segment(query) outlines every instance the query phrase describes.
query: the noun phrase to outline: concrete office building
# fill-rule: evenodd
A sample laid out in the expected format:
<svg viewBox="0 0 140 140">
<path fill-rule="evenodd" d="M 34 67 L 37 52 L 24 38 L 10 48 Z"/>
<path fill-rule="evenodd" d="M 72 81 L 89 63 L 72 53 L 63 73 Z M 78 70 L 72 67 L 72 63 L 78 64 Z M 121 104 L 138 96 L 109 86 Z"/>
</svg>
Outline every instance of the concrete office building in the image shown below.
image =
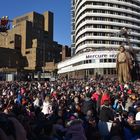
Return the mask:
<svg viewBox="0 0 140 140">
<path fill-rule="evenodd" d="M 63 60 L 65 60 L 65 58 L 70 56 L 70 49 L 66 46 L 61 45 L 54 41 L 53 36 L 53 14 L 54 13 L 48 11 L 42 14 L 40 14 L 35 12 L 31 12 L 21 16 L 14 19 L 13 20 L 13 27 L 11 30 L 10 29 L 6 35 L 0 35 L 0 47 L 5 49 L 4 53 L 5 52 L 9 50 L 12 51 L 12 50 L 21 55 L 24 59 L 23 65 L 17 66 L 24 71 L 39 72 L 37 71 L 44 72 L 52 72 L 56 70 L 57 68 L 57 63 Z M 9 62 L 12 64 L 5 63 L 0 66 L 3 70 L 3 67 L 12 68 L 17 68 L 16 66 L 17 64 L 10 58 L 12 61 Z M 21 61 L 20 57 L 16 57 L 15 61 Z M 3 52 L 0 50 L 0 54 Z M 1 58 L 0 59 L 4 59 L 6 58 Z M 16 65 L 13 65 L 14 62 Z M 0 57 L 4 56 L 0 55 L 1 56 Z M 1 62 L 2 63 L 5 61 Z"/>
<path fill-rule="evenodd" d="M 115 69 L 116 65 L 116 55 L 118 51 L 118 48 L 120 44 L 124 43 L 126 48 L 129 48 L 128 42 L 124 36 L 119 35 L 120 30 L 124 27 L 128 29 L 129 33 L 129 37 L 131 45 L 137 53 L 137 61 L 140 61 L 140 4 L 140 0 L 83 0 L 71 0 L 71 14 L 72 18 L 71 22 L 72 28 L 71 27 L 72 32 L 71 33 L 73 56 L 71 59 L 65 61 L 58 64 L 58 74 L 66 74 L 73 77 L 81 77 L 86 76 L 90 77 L 97 73 L 101 75 L 111 75 L 116 73 Z"/>
</svg>

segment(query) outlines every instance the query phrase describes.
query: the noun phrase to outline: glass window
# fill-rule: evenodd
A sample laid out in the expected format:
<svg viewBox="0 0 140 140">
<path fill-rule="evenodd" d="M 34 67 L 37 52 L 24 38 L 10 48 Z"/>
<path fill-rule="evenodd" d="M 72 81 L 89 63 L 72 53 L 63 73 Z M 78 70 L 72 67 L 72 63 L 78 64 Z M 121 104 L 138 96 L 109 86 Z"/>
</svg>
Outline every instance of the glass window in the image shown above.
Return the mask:
<svg viewBox="0 0 140 140">
<path fill-rule="evenodd" d="M 107 59 L 104 59 L 105 64 L 107 61 Z"/>
<path fill-rule="evenodd" d="M 107 70 L 109 75 L 110 73 L 111 75 L 111 71 L 109 70 L 112 70 L 108 68 Z"/>
<path fill-rule="evenodd" d="M 108 59 L 108 62 L 112 62 L 112 59 Z"/>
<path fill-rule="evenodd" d="M 95 59 L 92 59 L 92 63 L 95 63 Z"/>
<path fill-rule="evenodd" d="M 103 63 L 104 61 L 104 59 L 100 59 L 100 63 Z"/>
<path fill-rule="evenodd" d="M 113 62 L 116 62 L 116 59 L 113 59 Z"/>
<path fill-rule="evenodd" d="M 94 69 L 89 69 L 89 74 L 92 75 L 94 74 Z"/>
<path fill-rule="evenodd" d="M 104 69 L 104 74 L 107 74 L 107 69 L 104 68 L 103 71 Z"/>
<path fill-rule="evenodd" d="M 90 59 L 88 63 L 91 63 L 91 61 Z"/>
</svg>

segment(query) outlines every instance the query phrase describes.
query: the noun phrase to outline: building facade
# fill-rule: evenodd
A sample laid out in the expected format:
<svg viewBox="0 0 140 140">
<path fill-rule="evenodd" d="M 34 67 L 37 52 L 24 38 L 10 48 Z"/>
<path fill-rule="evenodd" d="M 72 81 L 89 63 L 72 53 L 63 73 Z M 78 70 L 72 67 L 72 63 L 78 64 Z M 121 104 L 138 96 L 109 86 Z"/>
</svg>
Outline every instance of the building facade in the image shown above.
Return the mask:
<svg viewBox="0 0 140 140">
<path fill-rule="evenodd" d="M 25 62 L 23 66 L 19 65 L 20 68 L 25 71 L 38 72 L 38 71 L 43 72 L 51 72 L 56 71 L 57 66 L 56 68 L 57 63 L 65 59 L 65 58 L 70 56 L 70 49 L 66 46 L 59 44 L 53 39 L 53 13 L 48 11 L 46 13 L 40 14 L 35 12 L 31 12 L 21 16 L 14 19 L 13 20 L 13 28 L 7 31 L 9 32 L 5 35 L 0 35 L 0 48 L 5 48 L 5 52 L 9 50 L 10 50 L 10 52 L 15 51 L 16 53 L 20 53 L 26 63 Z M 8 63 L 3 63 L 4 61 L 1 64 L 1 68 L 5 67 L 5 64 L 7 68 L 11 68 L 11 66 L 16 68 L 16 65 L 12 64 L 16 62 L 11 61 L 10 64 L 11 62 L 10 66 Z M 16 61 L 21 61 L 19 57 L 18 57 Z M 3 52 L 1 51 L 0 50 L 0 54 Z M 9 52 L 9 57 L 10 57 L 10 53 Z M 1 55 L 0 56 L 1 58 L 3 55 Z"/>
<path fill-rule="evenodd" d="M 76 75 L 72 73 L 82 73 L 83 76 L 88 76 L 98 74 L 102 75 L 107 74 L 114 74 L 116 73 L 115 69 L 116 65 L 116 53 L 117 55 L 119 45 L 123 43 L 126 49 L 133 47 L 133 49 L 136 53 L 138 64 L 140 61 L 140 21 L 140 0 L 82 0 L 71 0 L 71 14 L 72 18 L 71 22 L 72 28 L 71 36 L 72 42 L 72 48 L 74 56 L 70 59 L 66 61 L 62 62 L 58 64 L 59 74 L 69 74 Z M 120 34 L 121 29 L 125 27 L 130 38 L 126 38 Z"/>
</svg>

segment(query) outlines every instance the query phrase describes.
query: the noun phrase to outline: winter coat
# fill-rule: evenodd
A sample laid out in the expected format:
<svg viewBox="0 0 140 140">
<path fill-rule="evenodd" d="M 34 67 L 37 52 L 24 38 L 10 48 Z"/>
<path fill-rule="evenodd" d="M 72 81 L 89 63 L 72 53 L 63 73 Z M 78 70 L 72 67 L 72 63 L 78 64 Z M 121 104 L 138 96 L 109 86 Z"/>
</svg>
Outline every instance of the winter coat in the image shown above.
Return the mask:
<svg viewBox="0 0 140 140">
<path fill-rule="evenodd" d="M 103 105 L 105 100 L 108 100 L 110 104 L 111 100 L 110 102 L 110 98 L 109 94 L 103 94 L 101 98 L 101 105 Z"/>
<path fill-rule="evenodd" d="M 133 103 L 130 98 L 128 98 L 125 106 L 125 110 L 128 111 L 129 111 L 129 108 L 132 107 Z"/>
<path fill-rule="evenodd" d="M 85 134 L 84 129 L 82 125 L 82 121 L 80 119 L 76 119 L 74 120 L 73 120 L 69 122 L 68 123 L 67 132 L 66 130 L 65 140 L 87 140 Z"/>
<path fill-rule="evenodd" d="M 85 115 L 86 115 L 87 111 L 90 110 L 92 110 L 95 114 L 96 110 L 96 103 L 91 100 L 93 99 L 87 98 L 86 98 L 83 103 L 82 107 L 81 108 L 82 113 Z"/>
<path fill-rule="evenodd" d="M 101 108 L 99 118 L 101 121 L 106 122 L 113 121 L 114 119 L 114 114 L 112 109 L 108 106 L 103 105 Z"/>
<path fill-rule="evenodd" d="M 34 107 L 39 107 L 40 106 L 39 103 L 39 98 L 36 98 L 34 102 L 33 101 Z"/>
<path fill-rule="evenodd" d="M 98 100 L 99 95 L 96 91 L 95 93 L 93 93 L 91 98 L 92 100 L 97 102 Z"/>
<path fill-rule="evenodd" d="M 48 102 L 44 102 L 43 104 L 42 113 L 45 115 L 53 113 L 52 106 L 52 104 Z"/>
</svg>

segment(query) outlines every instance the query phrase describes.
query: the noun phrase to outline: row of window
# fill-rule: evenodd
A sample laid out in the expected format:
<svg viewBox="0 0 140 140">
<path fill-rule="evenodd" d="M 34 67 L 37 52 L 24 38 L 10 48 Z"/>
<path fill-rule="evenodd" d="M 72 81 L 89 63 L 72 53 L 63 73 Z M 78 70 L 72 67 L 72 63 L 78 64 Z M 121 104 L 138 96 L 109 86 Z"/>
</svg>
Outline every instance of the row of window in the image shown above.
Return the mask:
<svg viewBox="0 0 140 140">
<path fill-rule="evenodd" d="M 84 18 L 79 22 L 75 28 L 76 28 L 81 24 L 87 21 L 89 22 L 91 20 L 92 21 L 106 21 L 118 23 L 123 23 L 136 26 L 140 26 L 138 25 L 140 24 L 132 21 L 132 22 L 126 20 L 118 19 L 111 18 L 101 17 L 103 18 L 97 17 L 86 17 Z M 102 19 L 103 20 L 101 20 L 101 19 Z"/>
<path fill-rule="evenodd" d="M 103 70 L 103 74 L 116 74 L 116 69 L 110 68 L 104 68 Z"/>
<path fill-rule="evenodd" d="M 97 44 L 116 44 L 117 45 L 121 43 L 119 41 L 115 41 L 101 40 L 87 40 L 87 42 L 82 41 L 81 43 L 77 44 L 79 46 L 87 43 L 92 44 L 96 43 Z M 88 37 L 88 36 L 87 35 L 87 37 Z M 94 39 L 94 36 L 93 37 Z M 101 37 L 102 37 L 102 36 L 101 35 Z M 83 44 L 83 42 L 84 42 L 84 43 Z"/>
<path fill-rule="evenodd" d="M 112 74 L 116 74 L 116 69 L 114 68 L 103 68 L 103 74 L 107 74 L 107 75 L 109 74 L 114 75 Z M 89 69 L 88 71 L 89 75 L 93 75 L 96 74 L 95 69 Z"/>
<path fill-rule="evenodd" d="M 87 76 L 92 75 L 96 75 L 97 73 L 97 71 L 101 71 L 101 76 L 102 74 L 107 75 L 112 75 L 116 74 L 116 69 L 114 68 L 109 68 L 97 69 L 96 71 L 96 67 L 95 69 L 91 69 L 85 70 L 86 77 Z M 103 71 L 103 72 L 102 73 L 102 71 Z"/>
<path fill-rule="evenodd" d="M 116 69 L 114 68 L 107 68 L 99 69 L 93 68 L 95 69 L 91 69 L 85 70 L 86 76 L 92 75 L 96 75 L 97 74 L 97 70 L 98 71 L 100 75 L 104 75 L 102 74 L 107 75 L 115 75 L 116 73 Z"/>
<path fill-rule="evenodd" d="M 122 28 L 117 26 L 118 25 L 114 26 L 116 25 L 111 26 L 113 25 L 108 25 L 94 24 L 87 24 L 85 25 L 78 30 L 77 29 L 76 35 L 76 37 L 78 33 L 86 29 L 98 28 L 101 29 L 112 29 L 119 30 Z M 140 33 L 140 30 L 131 29 L 131 32 Z"/>
<path fill-rule="evenodd" d="M 81 15 L 80 13 L 76 19 L 76 21 L 83 15 L 86 13 L 102 13 L 116 15 L 123 16 L 132 17 L 138 19 L 140 19 L 140 17 L 136 15 L 135 15 L 132 13 L 128 13 L 124 11 L 124 12 L 117 11 L 111 10 L 107 9 L 109 10 L 101 9 L 103 10 L 97 9 L 85 9 L 82 13 L 81 11 Z M 139 12 L 138 11 L 138 13 L 139 13 Z"/>
<path fill-rule="evenodd" d="M 95 5 L 103 6 L 114 7 L 124 9 L 131 10 L 132 11 L 139 12 L 137 8 L 130 7 L 129 5 L 116 4 L 112 3 L 111 4 L 111 0 L 109 4 L 109 2 L 88 2 L 90 1 L 86 2 L 82 5 L 81 5 L 77 11 L 75 12 L 77 13 L 83 8 L 85 8 L 83 7 L 90 5 L 88 6 Z M 131 3 L 129 0 L 129 3 L 133 4 L 138 6 L 138 3 Z M 77 7 L 76 8 L 77 10 Z"/>
<path fill-rule="evenodd" d="M 116 69 L 114 68 L 104 68 L 98 69 L 100 68 L 95 69 L 97 68 L 91 68 L 93 69 L 88 69 L 84 70 L 86 78 L 87 77 L 91 75 L 96 75 L 98 70 L 98 74 L 103 75 L 103 74 L 106 75 L 115 75 L 116 73 Z M 81 73 L 77 71 L 76 74 L 77 75 L 81 75 Z"/>
<path fill-rule="evenodd" d="M 114 14 L 109 14 L 108 17 L 101 17 L 101 14 L 99 17 L 95 17 L 89 16 L 87 18 L 87 16 L 81 20 L 79 21 L 78 22 L 76 26 L 74 27 L 77 27 L 82 23 L 87 20 L 93 20 L 106 21 L 114 22 L 125 23 L 129 24 L 136 25 L 138 26 L 137 22 L 136 22 L 132 20 L 131 21 L 126 19 L 125 20 L 123 19 L 116 18 L 112 15 Z M 124 15 L 120 15 L 125 17 L 122 18 L 126 17 L 128 17 Z M 134 17 L 130 17 L 133 19 L 134 19 Z M 140 18 L 136 18 L 139 19 L 140 21 Z M 88 11 L 87 13 L 89 13 Z M 93 11 L 92 13 L 94 13 Z M 113 16 L 110 16 L 111 15 Z"/>
<path fill-rule="evenodd" d="M 117 0 L 119 1 L 126 2 L 131 4 L 140 6 L 140 3 L 136 1 L 124 0 Z M 75 0 L 73 0 L 72 5 L 75 5 L 76 3 L 76 7 L 74 8 L 77 8 L 80 3 L 81 2 L 83 1 L 80 0 L 78 2 L 77 4 L 77 0 L 75 4 Z M 95 3 L 99 3 L 97 4 L 103 3 L 107 3 L 103 1 L 101 2 L 93 2 Z M 90 1 L 85 2 L 88 4 L 93 3 Z M 111 1 L 108 1 L 108 3 L 112 3 Z M 115 3 L 113 3 L 113 4 L 114 4 Z"/>
<path fill-rule="evenodd" d="M 94 59 L 90 60 L 86 60 L 78 62 L 72 65 L 74 66 L 78 66 L 84 64 L 95 63 L 97 61 Z M 116 61 L 116 59 L 100 59 L 100 63 L 115 63 Z"/>
<path fill-rule="evenodd" d="M 122 37 L 118 34 L 106 33 L 102 32 L 104 33 L 98 32 L 87 32 L 85 33 L 84 33 L 77 38 L 76 41 L 76 42 L 81 39 L 85 37 L 93 37 L 94 39 L 94 36 L 107 37 L 120 37 L 120 38 Z M 140 40 L 140 38 L 138 37 L 131 36 L 131 38 L 129 39 Z M 120 41 L 114 41 L 111 43 L 116 44 L 120 43 L 118 42 Z M 106 41 L 101 42 L 104 44 L 105 42 Z"/>
<path fill-rule="evenodd" d="M 88 44 L 86 45 L 95 44 L 102 44 L 107 45 L 108 44 L 113 45 L 111 44 L 118 45 L 120 44 L 119 40 L 117 43 L 117 41 L 113 41 L 99 40 L 86 40 L 84 41 L 83 41 L 76 46 L 76 48 L 80 47 L 80 46 L 84 45 Z M 134 44 L 131 43 L 132 46 L 136 46 L 136 43 Z M 139 44 L 139 43 L 138 42 L 138 44 Z"/>
<path fill-rule="evenodd" d="M 116 61 L 116 59 L 100 59 L 100 63 L 115 63 Z"/>
<path fill-rule="evenodd" d="M 91 52 L 100 51 L 118 51 L 118 49 L 117 48 L 113 48 L 109 47 L 111 48 L 100 47 L 98 48 L 85 48 L 77 52 L 77 55 L 79 53 L 80 54 L 86 52 L 90 52 L 93 51 Z"/>
</svg>

